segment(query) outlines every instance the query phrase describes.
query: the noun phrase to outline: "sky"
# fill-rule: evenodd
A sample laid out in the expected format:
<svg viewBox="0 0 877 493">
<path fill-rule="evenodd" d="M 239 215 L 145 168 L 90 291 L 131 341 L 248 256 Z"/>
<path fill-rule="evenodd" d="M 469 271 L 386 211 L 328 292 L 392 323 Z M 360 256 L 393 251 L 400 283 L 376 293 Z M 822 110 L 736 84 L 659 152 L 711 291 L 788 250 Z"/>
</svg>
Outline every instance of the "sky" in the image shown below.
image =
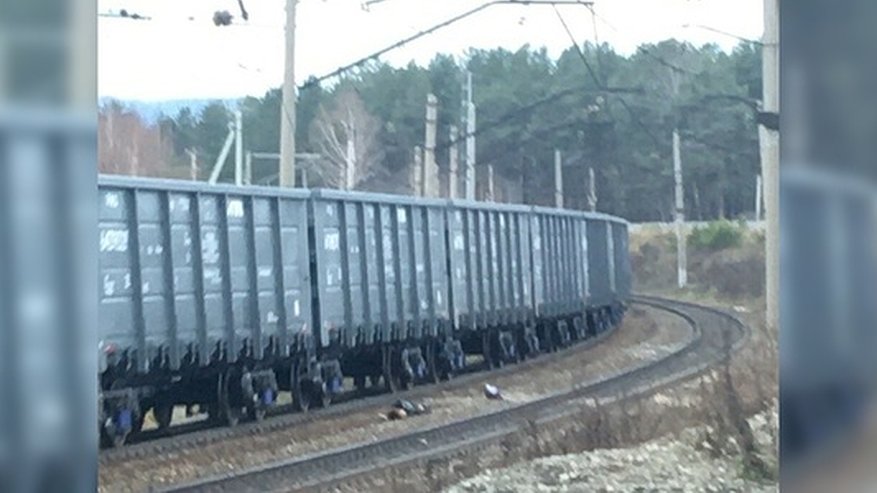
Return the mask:
<svg viewBox="0 0 877 493">
<path fill-rule="evenodd" d="M 183 99 L 237 98 L 248 95 L 259 96 L 283 83 L 285 32 L 285 0 L 243 0 L 250 20 L 239 19 L 237 0 L 97 0 L 100 14 L 117 13 L 122 9 L 152 18 L 148 21 L 100 16 L 98 24 L 98 96 L 129 100 L 152 101 Z M 310 76 L 320 76 L 472 8 L 487 0 L 383 0 L 364 8 L 362 0 L 299 0 L 296 15 L 296 79 L 300 84 Z M 594 0 L 595 18 L 587 7 L 575 5 L 557 7 L 579 44 L 588 41 L 606 42 L 627 56 L 640 44 L 674 38 L 700 45 L 711 41 L 730 51 L 739 41 L 725 33 L 757 41 L 762 34 L 762 0 Z M 553 58 L 573 44 L 551 6 L 495 5 L 383 56 L 382 61 L 401 67 L 412 61 L 425 66 L 438 52 L 462 56 L 469 47 L 486 49 L 500 47 L 515 50 L 524 45 L 546 48 Z M 211 19 L 215 10 L 227 10 L 236 16 L 231 26 L 215 27 Z"/>
</svg>

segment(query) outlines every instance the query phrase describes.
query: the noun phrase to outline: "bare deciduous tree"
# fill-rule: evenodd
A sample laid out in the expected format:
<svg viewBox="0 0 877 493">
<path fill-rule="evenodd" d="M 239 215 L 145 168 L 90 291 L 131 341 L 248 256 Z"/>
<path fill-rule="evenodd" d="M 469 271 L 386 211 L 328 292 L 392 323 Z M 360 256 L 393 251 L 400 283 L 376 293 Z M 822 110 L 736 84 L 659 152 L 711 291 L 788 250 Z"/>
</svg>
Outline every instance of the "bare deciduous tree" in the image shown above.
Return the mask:
<svg viewBox="0 0 877 493">
<path fill-rule="evenodd" d="M 100 173 L 120 174 L 136 176 L 167 176 L 170 162 L 173 158 L 173 151 L 171 142 L 158 125 L 150 125 L 144 122 L 137 113 L 131 111 L 116 103 L 112 103 L 100 110 L 98 124 L 98 164 Z"/>
<path fill-rule="evenodd" d="M 351 88 L 339 92 L 327 107 L 321 106 L 311 128 L 312 141 L 316 143 L 323 157 L 314 170 L 326 185 L 336 188 L 349 190 L 357 188 L 363 182 L 381 172 L 383 165 L 383 151 L 379 141 L 380 121 L 369 113 L 358 93 Z"/>
</svg>

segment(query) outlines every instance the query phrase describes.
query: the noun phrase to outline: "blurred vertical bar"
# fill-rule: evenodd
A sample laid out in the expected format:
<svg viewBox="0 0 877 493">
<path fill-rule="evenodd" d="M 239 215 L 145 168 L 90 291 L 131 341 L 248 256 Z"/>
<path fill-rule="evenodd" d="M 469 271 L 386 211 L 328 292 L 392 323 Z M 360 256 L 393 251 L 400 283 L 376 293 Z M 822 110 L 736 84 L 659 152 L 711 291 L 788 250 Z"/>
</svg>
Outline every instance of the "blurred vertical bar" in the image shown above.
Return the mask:
<svg viewBox="0 0 877 493">
<path fill-rule="evenodd" d="M 782 76 L 780 80 L 783 101 L 781 153 L 781 182 L 780 357 L 780 450 L 783 491 L 874 491 L 874 455 L 877 451 L 877 409 L 873 408 L 877 375 L 877 240 L 875 236 L 877 196 L 875 157 L 877 153 L 877 64 L 877 32 L 872 28 L 877 17 L 877 2 L 866 0 L 806 0 L 784 2 L 781 9 Z"/>
<path fill-rule="evenodd" d="M 56 491 L 63 492 L 95 491 L 97 487 L 97 371 L 96 352 L 97 298 L 96 157 L 95 120 L 96 88 L 96 8 L 93 0 L 5 0 L 0 3 L 0 403 L 0 492 Z"/>
</svg>

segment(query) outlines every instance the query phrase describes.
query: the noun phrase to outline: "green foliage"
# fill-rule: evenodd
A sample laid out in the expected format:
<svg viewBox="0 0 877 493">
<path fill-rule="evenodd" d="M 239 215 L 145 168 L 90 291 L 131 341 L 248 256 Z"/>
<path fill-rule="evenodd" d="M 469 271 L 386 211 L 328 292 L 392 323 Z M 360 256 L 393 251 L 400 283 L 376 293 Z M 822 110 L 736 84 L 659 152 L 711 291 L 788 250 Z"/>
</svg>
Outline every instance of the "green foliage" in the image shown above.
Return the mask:
<svg viewBox="0 0 877 493">
<path fill-rule="evenodd" d="M 414 146 L 423 145 L 426 94 L 433 92 L 439 100 L 436 158 L 440 168 L 446 167 L 451 149 L 449 127 L 456 124 L 463 131 L 462 115 L 464 72 L 472 72 L 477 113 L 477 165 L 493 164 L 497 178 L 520 188 L 525 202 L 543 205 L 553 203 L 553 152 L 559 148 L 564 154 L 565 203 L 574 209 L 586 207 L 587 168 L 594 167 L 599 209 L 637 221 L 667 221 L 673 216 L 672 131 L 680 129 L 687 216 L 697 221 L 750 214 L 755 197 L 755 176 L 759 170 L 757 132 L 751 100 L 760 94 L 760 50 L 755 46 L 741 45 L 728 54 L 711 45 L 698 47 L 672 40 L 643 46 L 631 56 L 620 56 L 608 44 L 582 46 L 590 71 L 574 48 L 566 50 L 555 61 L 541 48 L 470 50 L 462 59 L 439 54 L 425 67 L 412 64 L 398 68 L 376 62 L 325 86 L 314 84 L 299 92 L 296 113 L 296 152 L 315 152 L 320 148 L 311 127 L 320 110 L 342 90 L 353 88 L 380 125 L 379 139 L 385 170 L 398 177 L 411 168 Z M 177 149 L 198 148 L 201 162 L 212 165 L 225 137 L 231 113 L 220 102 L 206 107 L 200 115 L 182 112 L 171 122 Z M 244 115 L 245 148 L 253 151 L 278 151 L 281 93 L 275 88 L 260 98 L 249 97 L 239 102 Z M 268 167 L 259 162 L 254 170 L 257 180 Z"/>
<path fill-rule="evenodd" d="M 690 234 L 688 240 L 689 244 L 694 248 L 709 251 L 717 251 L 739 246 L 741 245 L 744 237 L 744 231 L 743 226 L 727 220 L 711 221 L 707 226 L 695 228 Z"/>
</svg>

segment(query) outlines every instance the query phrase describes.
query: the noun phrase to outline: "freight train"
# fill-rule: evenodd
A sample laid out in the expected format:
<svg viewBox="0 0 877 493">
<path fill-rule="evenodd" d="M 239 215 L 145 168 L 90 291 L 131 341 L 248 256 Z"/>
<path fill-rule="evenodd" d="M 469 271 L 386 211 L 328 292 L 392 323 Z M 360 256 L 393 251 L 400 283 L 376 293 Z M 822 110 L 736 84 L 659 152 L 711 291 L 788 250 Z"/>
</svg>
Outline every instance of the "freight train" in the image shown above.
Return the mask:
<svg viewBox="0 0 877 493">
<path fill-rule="evenodd" d="M 345 377 L 355 388 L 378 387 L 391 391 L 451 378 L 466 366 L 466 355 L 480 354 L 488 368 L 506 365 L 589 338 L 620 322 L 631 291 L 627 222 L 609 215 L 529 206 L 338 191 L 225 186 L 189 182 L 103 176 L 99 182 L 99 425 L 105 446 L 119 446 L 142 429 L 145 414 L 151 409 L 159 428 L 170 427 L 175 406 L 207 411 L 209 418 L 232 426 L 242 419 L 260 420 L 283 392 L 290 392 L 295 409 L 327 405 L 344 390 Z"/>
</svg>

